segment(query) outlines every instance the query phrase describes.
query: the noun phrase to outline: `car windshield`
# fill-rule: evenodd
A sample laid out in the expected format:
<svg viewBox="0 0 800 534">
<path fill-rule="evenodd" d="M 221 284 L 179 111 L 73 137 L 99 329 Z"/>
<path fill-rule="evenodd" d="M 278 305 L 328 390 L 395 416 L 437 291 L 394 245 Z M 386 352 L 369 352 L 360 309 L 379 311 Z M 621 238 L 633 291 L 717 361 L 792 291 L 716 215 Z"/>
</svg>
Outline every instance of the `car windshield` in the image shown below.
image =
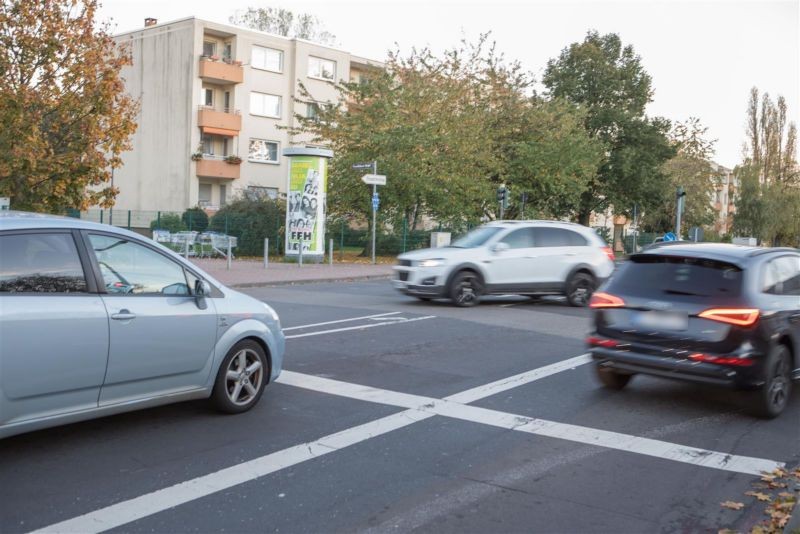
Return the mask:
<svg viewBox="0 0 800 534">
<path fill-rule="evenodd" d="M 492 226 L 482 226 L 470 232 L 453 242 L 450 246 L 458 248 L 473 248 L 481 246 L 500 231 L 502 227 Z"/>
<path fill-rule="evenodd" d="M 700 258 L 647 255 L 635 256 L 614 276 L 610 290 L 624 294 L 650 297 L 664 294 L 694 297 L 735 297 L 740 295 L 743 273 L 740 268 L 730 263 Z"/>
</svg>

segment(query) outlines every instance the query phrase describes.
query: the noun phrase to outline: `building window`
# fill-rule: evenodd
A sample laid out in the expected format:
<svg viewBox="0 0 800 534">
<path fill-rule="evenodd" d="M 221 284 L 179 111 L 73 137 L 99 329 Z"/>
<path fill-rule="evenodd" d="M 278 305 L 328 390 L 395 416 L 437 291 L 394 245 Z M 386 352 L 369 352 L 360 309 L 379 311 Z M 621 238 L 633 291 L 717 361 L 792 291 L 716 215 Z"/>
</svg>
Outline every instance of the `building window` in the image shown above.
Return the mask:
<svg viewBox="0 0 800 534">
<path fill-rule="evenodd" d="M 220 198 L 220 203 L 219 201 L 220 206 L 224 206 L 226 205 L 227 197 L 227 189 L 225 184 L 220 184 L 219 188 Z"/>
<path fill-rule="evenodd" d="M 312 78 L 318 78 L 326 80 L 335 80 L 336 63 L 333 61 L 311 56 L 309 58 L 309 67 L 308 76 Z"/>
<path fill-rule="evenodd" d="M 214 146 L 213 137 L 209 135 L 203 135 L 201 140 L 202 148 L 202 153 L 205 155 L 214 155 Z"/>
<path fill-rule="evenodd" d="M 223 53 L 222 57 L 224 61 L 229 62 L 232 60 L 232 43 L 228 42 L 223 44 Z"/>
<path fill-rule="evenodd" d="M 198 203 L 201 207 L 208 206 L 211 202 L 212 188 L 211 184 L 203 184 L 199 184 L 198 199 Z"/>
<path fill-rule="evenodd" d="M 205 88 L 201 88 L 201 99 L 202 105 L 209 107 L 213 107 L 214 93 L 213 89 Z"/>
<path fill-rule="evenodd" d="M 256 186 L 248 186 L 246 193 L 249 199 L 258 200 L 269 198 L 275 201 L 278 197 L 278 189 L 276 188 Z"/>
<path fill-rule="evenodd" d="M 248 161 L 264 163 L 278 163 L 278 153 L 279 143 L 277 142 L 260 139 L 251 138 L 249 141 Z"/>
<path fill-rule="evenodd" d="M 319 119 L 319 114 L 320 108 L 319 104 L 314 102 L 306 103 L 306 118 L 316 121 L 320 120 Z"/>
<path fill-rule="evenodd" d="M 255 92 L 250 92 L 250 112 L 251 114 L 277 118 L 281 118 L 281 96 Z"/>
<path fill-rule="evenodd" d="M 216 43 L 212 41 L 203 41 L 203 56 L 208 57 L 215 55 L 216 49 Z"/>
<path fill-rule="evenodd" d="M 251 53 L 251 66 L 254 68 L 281 73 L 283 70 L 283 51 L 259 46 L 253 46 Z"/>
</svg>

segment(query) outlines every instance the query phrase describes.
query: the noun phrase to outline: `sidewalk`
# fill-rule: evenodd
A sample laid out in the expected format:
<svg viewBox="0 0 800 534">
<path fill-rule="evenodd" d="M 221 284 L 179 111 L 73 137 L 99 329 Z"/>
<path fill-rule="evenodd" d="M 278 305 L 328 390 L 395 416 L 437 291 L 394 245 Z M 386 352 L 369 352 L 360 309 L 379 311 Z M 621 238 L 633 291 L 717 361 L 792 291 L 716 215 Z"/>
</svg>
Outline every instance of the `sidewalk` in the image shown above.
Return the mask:
<svg viewBox="0 0 800 534">
<path fill-rule="evenodd" d="M 306 264 L 301 267 L 293 263 L 271 262 L 266 270 L 261 261 L 241 260 L 232 261 L 231 269 L 227 271 L 225 259 L 192 259 L 191 261 L 225 285 L 232 287 L 251 287 L 322 281 L 360 280 L 371 279 L 385 279 L 390 277 L 392 273 L 392 265 L 380 264 L 375 265 L 365 264 L 336 263 L 332 265 L 324 264 Z"/>
</svg>

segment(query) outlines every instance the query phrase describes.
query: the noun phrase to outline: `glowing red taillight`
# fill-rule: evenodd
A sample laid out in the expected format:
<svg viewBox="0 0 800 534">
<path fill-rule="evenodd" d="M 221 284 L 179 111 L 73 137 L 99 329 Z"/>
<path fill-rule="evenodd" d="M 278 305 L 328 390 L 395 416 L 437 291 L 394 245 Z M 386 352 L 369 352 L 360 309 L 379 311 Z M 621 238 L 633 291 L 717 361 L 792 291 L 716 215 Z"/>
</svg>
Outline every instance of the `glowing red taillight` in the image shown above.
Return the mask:
<svg viewBox="0 0 800 534">
<path fill-rule="evenodd" d="M 616 258 L 614 253 L 611 247 L 607 246 L 603 247 L 602 248 L 603 251 L 611 261 L 614 262 Z"/>
<path fill-rule="evenodd" d="M 754 364 L 753 359 L 745 359 L 734 357 L 718 356 L 699 353 L 694 353 L 688 356 L 690 360 L 707 363 L 711 363 L 723 365 L 746 366 L 750 366 Z"/>
<path fill-rule="evenodd" d="M 713 308 L 701 312 L 698 317 L 739 326 L 751 326 L 757 321 L 760 313 L 759 309 L 733 308 Z"/>
<path fill-rule="evenodd" d="M 612 308 L 623 307 L 625 304 L 622 298 L 603 292 L 595 292 L 590 299 L 589 308 Z"/>
<path fill-rule="evenodd" d="M 590 336 L 585 339 L 588 346 L 597 346 L 607 348 L 614 348 L 620 345 L 618 342 L 611 339 L 601 338 L 593 336 Z"/>
</svg>

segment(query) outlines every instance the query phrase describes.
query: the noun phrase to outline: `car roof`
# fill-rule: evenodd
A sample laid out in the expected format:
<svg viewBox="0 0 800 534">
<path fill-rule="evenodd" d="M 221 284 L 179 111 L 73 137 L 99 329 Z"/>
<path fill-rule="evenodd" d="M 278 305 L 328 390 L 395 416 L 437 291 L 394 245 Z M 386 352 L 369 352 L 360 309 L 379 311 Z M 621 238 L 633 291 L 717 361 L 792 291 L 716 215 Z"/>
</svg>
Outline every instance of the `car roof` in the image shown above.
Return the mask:
<svg viewBox="0 0 800 534">
<path fill-rule="evenodd" d="M 18 211 L 0 211 L 0 231 L 15 230 L 58 229 L 77 229 L 113 232 L 134 238 L 141 239 L 142 235 L 120 227 L 78 219 L 78 218 Z"/>
<path fill-rule="evenodd" d="M 543 220 L 496 220 L 486 223 L 486 226 L 497 226 L 508 227 L 528 225 L 544 225 L 561 226 L 576 229 L 590 229 L 587 227 L 573 222 L 565 221 Z"/>
<path fill-rule="evenodd" d="M 648 256 L 655 255 L 664 256 L 705 258 L 728 262 L 740 266 L 750 262 L 754 257 L 776 253 L 787 252 L 799 253 L 798 249 L 786 248 L 773 248 L 738 245 L 722 243 L 701 243 L 675 241 L 655 244 L 643 251 L 631 256 L 632 260 L 639 256 Z"/>
</svg>

